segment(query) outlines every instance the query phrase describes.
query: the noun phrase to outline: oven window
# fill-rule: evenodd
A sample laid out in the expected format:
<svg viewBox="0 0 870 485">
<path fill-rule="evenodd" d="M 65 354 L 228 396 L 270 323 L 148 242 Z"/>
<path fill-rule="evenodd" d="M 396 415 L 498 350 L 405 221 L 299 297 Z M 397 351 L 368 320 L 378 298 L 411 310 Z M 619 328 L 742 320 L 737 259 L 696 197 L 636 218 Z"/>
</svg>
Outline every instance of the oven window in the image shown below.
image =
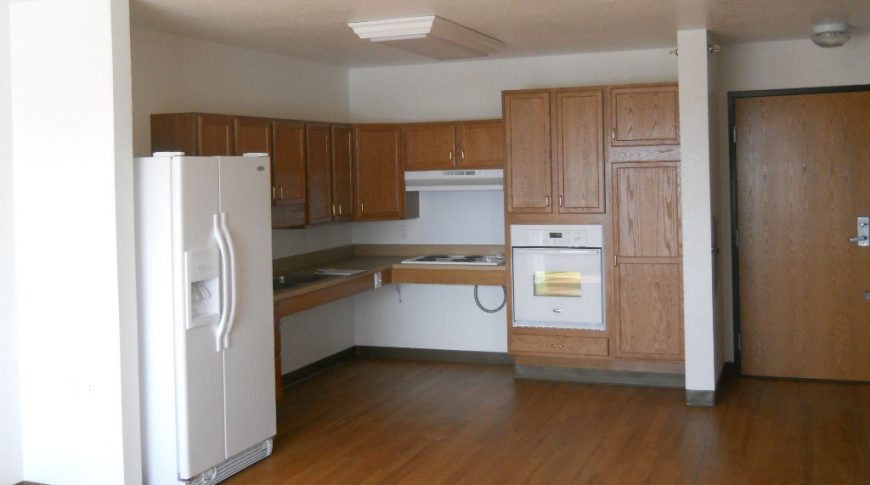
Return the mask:
<svg viewBox="0 0 870 485">
<path fill-rule="evenodd" d="M 534 296 L 541 296 L 572 297 L 581 297 L 581 276 L 580 272 L 551 271 L 537 271 L 534 275 Z"/>
</svg>

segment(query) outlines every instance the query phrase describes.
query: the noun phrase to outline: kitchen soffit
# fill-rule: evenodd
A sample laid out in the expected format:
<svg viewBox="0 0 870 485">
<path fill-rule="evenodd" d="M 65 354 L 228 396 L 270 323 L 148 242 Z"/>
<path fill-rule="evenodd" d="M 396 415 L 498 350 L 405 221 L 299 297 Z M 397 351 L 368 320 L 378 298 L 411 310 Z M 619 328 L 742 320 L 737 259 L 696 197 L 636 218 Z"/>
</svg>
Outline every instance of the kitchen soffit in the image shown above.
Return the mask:
<svg viewBox="0 0 870 485">
<path fill-rule="evenodd" d="M 427 15 L 439 15 L 501 40 L 506 44 L 493 58 L 509 58 L 570 53 L 670 47 L 676 45 L 676 30 L 707 27 L 723 43 L 786 39 L 808 39 L 813 25 L 821 21 L 846 21 L 857 36 L 870 31 L 870 0 L 546 0 L 524 1 L 482 0 L 250 0 L 131 0 L 132 26 L 322 62 L 353 67 L 426 63 L 435 61 L 385 45 L 362 41 L 347 26 L 348 22 Z"/>
</svg>

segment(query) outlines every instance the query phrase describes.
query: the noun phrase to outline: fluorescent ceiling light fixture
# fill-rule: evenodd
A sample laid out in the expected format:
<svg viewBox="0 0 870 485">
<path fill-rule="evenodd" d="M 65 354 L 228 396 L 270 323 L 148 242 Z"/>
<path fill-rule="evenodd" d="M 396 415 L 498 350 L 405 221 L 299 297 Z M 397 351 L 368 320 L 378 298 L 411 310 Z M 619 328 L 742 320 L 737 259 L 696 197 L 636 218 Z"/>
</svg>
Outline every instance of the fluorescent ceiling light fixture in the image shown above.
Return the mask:
<svg viewBox="0 0 870 485">
<path fill-rule="evenodd" d="M 818 46 L 826 48 L 840 47 L 848 42 L 850 38 L 848 28 L 844 22 L 836 22 L 832 23 L 825 23 L 814 26 L 814 32 L 810 39 Z"/>
<path fill-rule="evenodd" d="M 439 60 L 481 57 L 493 54 L 504 45 L 501 41 L 445 19 L 435 16 L 401 18 L 348 23 L 349 27 L 362 39 L 367 39 L 373 42 L 389 42 L 392 46 Z"/>
</svg>

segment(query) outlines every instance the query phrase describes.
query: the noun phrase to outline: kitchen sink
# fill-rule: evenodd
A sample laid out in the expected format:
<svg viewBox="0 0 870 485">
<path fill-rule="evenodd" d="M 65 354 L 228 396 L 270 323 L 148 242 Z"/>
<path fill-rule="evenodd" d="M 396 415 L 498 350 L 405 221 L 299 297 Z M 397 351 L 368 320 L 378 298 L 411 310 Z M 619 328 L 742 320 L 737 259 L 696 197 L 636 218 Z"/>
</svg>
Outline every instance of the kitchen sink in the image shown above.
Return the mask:
<svg viewBox="0 0 870 485">
<path fill-rule="evenodd" d="M 318 281 L 327 277 L 326 275 L 306 274 L 298 274 L 296 275 L 282 275 L 273 277 L 273 291 L 290 288 Z"/>
</svg>

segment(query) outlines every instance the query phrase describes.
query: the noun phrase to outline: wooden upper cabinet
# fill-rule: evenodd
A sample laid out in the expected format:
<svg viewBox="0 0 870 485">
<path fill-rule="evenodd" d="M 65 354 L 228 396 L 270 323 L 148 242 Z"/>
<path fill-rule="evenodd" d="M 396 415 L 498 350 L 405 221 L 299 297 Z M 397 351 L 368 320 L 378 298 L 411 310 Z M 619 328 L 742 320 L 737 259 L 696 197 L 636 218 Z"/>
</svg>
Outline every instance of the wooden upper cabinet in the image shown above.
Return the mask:
<svg viewBox="0 0 870 485">
<path fill-rule="evenodd" d="M 197 117 L 198 156 L 228 156 L 234 154 L 233 145 L 233 120 L 231 116 L 223 115 L 202 114 Z"/>
<path fill-rule="evenodd" d="M 555 127 L 554 131 L 555 141 L 556 191 L 558 198 L 558 213 L 603 213 L 605 209 L 604 194 L 604 149 L 603 134 L 604 118 L 603 109 L 604 93 L 602 89 L 578 90 L 554 91 Z"/>
<path fill-rule="evenodd" d="M 350 126 L 332 125 L 331 130 L 332 176 L 333 220 L 351 220 L 353 216 L 352 187 L 352 135 Z"/>
<path fill-rule="evenodd" d="M 305 125 L 299 122 L 281 121 L 272 121 L 273 135 L 272 165 L 273 173 L 272 179 L 273 185 L 273 205 L 280 210 L 273 210 L 273 227 L 297 227 L 305 224 L 306 181 L 305 152 Z"/>
<path fill-rule="evenodd" d="M 354 220 L 364 220 L 401 219 L 404 215 L 405 204 L 404 193 L 404 176 L 402 162 L 402 131 L 400 125 L 358 125 L 354 127 L 355 141 L 354 179 L 356 183 Z"/>
<path fill-rule="evenodd" d="M 657 163 L 644 165 L 632 164 L 614 164 L 614 180 L 615 208 L 614 221 L 616 226 L 617 256 L 633 258 L 679 258 L 681 254 L 680 227 L 680 208 L 679 195 L 680 187 L 678 163 Z"/>
<path fill-rule="evenodd" d="M 537 92 L 504 92 L 503 97 L 503 109 L 506 137 L 506 158 L 505 185 L 509 195 L 507 209 L 511 213 L 552 213 L 552 207 L 551 186 L 552 188 L 550 106 L 550 91 L 539 91 Z"/>
<path fill-rule="evenodd" d="M 272 127 L 271 120 L 262 118 L 240 117 L 235 117 L 233 121 L 234 145 L 234 154 L 239 156 L 248 153 L 265 153 L 271 155 L 272 151 Z"/>
<path fill-rule="evenodd" d="M 615 87 L 610 89 L 610 117 L 611 125 L 610 142 L 611 146 L 654 145 L 675 145 L 680 143 L 679 122 L 678 88 L 675 83 L 665 85 Z"/>
<path fill-rule="evenodd" d="M 171 114 L 155 114 L 151 116 L 151 152 L 182 152 L 189 156 L 228 156 L 234 154 L 233 145 L 233 117 L 225 115 L 192 113 L 175 113 Z"/>
<path fill-rule="evenodd" d="M 307 198 L 307 224 L 314 224 L 332 221 L 331 172 L 331 164 L 330 129 L 329 125 L 317 124 L 306 124 L 306 154 Z"/>
<path fill-rule="evenodd" d="M 448 170 L 454 167 L 456 144 L 455 124 L 451 123 L 415 123 L 402 125 L 403 151 L 404 166 L 406 170 Z"/>
<path fill-rule="evenodd" d="M 502 120 L 465 121 L 456 125 L 456 129 L 459 149 L 455 161 L 456 168 L 483 169 L 493 169 L 502 168 L 504 164 L 505 132 Z"/>
</svg>

